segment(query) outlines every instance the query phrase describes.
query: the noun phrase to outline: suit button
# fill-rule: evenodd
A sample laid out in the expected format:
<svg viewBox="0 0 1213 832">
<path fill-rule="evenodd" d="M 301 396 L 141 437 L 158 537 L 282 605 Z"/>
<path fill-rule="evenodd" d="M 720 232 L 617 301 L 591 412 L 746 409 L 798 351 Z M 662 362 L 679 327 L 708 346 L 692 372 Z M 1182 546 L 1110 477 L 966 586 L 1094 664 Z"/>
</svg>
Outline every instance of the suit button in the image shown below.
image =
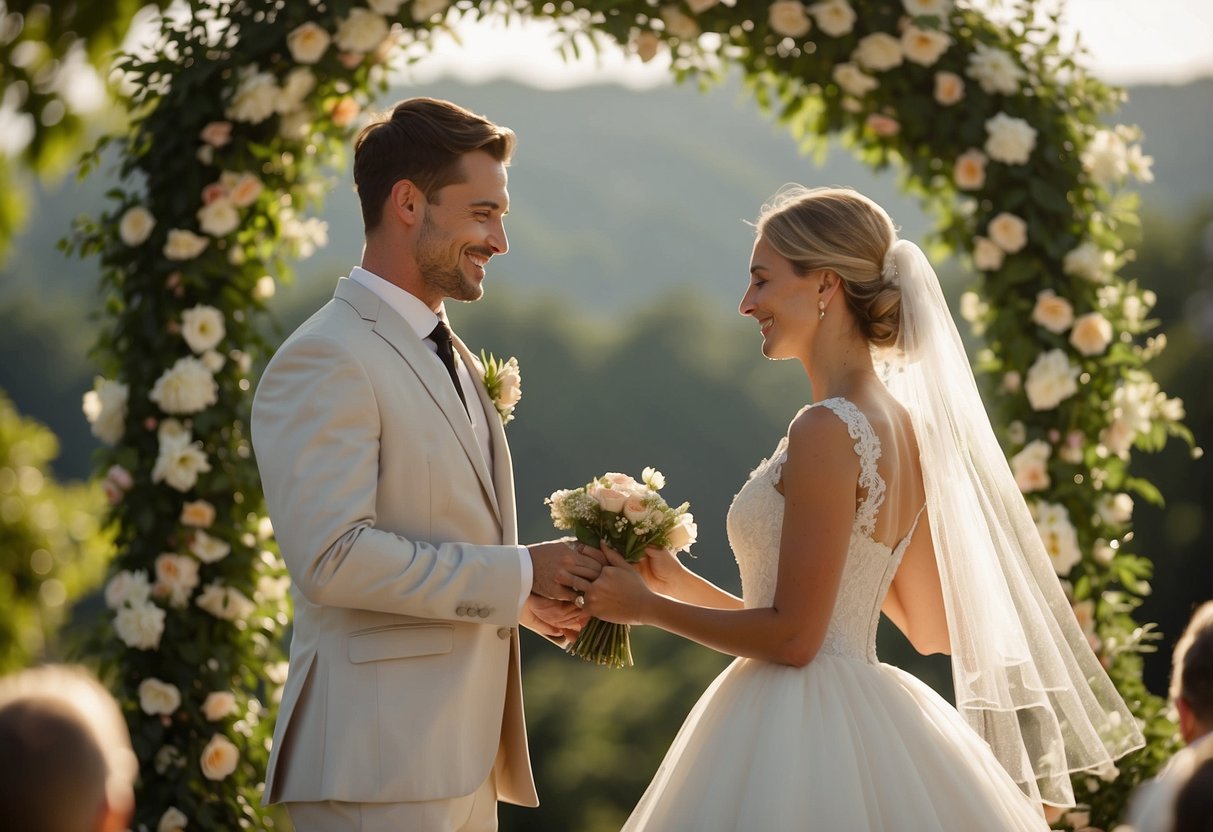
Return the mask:
<svg viewBox="0 0 1213 832">
<path fill-rule="evenodd" d="M 459 606 L 456 610 L 456 615 L 460 616 L 464 616 L 468 614 L 467 606 Z"/>
<path fill-rule="evenodd" d="M 505 640 L 510 638 L 511 632 L 510 628 L 502 627 L 497 629 L 497 635 L 500 639 Z"/>
<path fill-rule="evenodd" d="M 483 607 L 478 610 L 479 617 L 483 618 L 487 618 L 490 614 L 490 609 L 486 607 Z"/>
</svg>

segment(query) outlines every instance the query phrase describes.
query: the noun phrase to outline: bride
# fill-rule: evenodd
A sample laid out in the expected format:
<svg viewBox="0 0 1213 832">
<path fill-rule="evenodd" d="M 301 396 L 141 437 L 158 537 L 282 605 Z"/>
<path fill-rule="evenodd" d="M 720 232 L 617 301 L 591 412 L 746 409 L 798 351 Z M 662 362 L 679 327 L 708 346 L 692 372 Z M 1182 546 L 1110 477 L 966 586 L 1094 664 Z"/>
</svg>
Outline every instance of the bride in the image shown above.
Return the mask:
<svg viewBox="0 0 1213 832">
<path fill-rule="evenodd" d="M 1045 830 L 1042 804 L 1074 805 L 1070 776 L 1075 770 L 1112 771 L 1112 760 L 1143 744 L 1134 720 L 1086 644 L 994 436 L 934 271 L 915 244 L 898 239 L 886 211 L 853 190 L 793 188 L 783 192 L 761 213 L 741 312 L 758 322 L 767 358 L 800 360 L 811 384 L 814 403 L 799 411 L 775 450 L 737 493 L 728 515 L 728 535 L 742 575 L 742 599 L 689 572 L 672 554 L 653 550 L 637 569 L 609 551 L 610 566 L 583 588 L 586 610 L 603 620 L 657 626 L 738 658 L 715 680 L 693 709 L 624 830 L 686 830 Z M 921 652 L 951 653 L 957 708 L 912 676 L 876 660 L 874 644 L 877 621 L 882 610 Z"/>
</svg>

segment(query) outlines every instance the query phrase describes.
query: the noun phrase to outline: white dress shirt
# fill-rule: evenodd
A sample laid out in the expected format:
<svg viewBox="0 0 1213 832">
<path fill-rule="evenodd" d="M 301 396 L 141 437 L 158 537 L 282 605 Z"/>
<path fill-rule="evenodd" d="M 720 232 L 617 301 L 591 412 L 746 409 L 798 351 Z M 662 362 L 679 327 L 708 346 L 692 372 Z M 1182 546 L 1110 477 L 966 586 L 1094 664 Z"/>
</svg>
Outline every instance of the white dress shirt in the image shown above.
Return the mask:
<svg viewBox="0 0 1213 832">
<path fill-rule="evenodd" d="M 434 356 L 434 360 L 446 374 L 446 368 L 437 354 L 437 344 L 428 337 L 440 319 L 446 322 L 444 307 L 437 314 L 418 298 L 402 288 L 365 269 L 355 266 L 348 277 L 372 292 L 402 317 Z M 468 406 L 467 410 L 478 446 L 489 470 L 493 470 L 492 442 L 483 407 L 479 406 L 480 399 L 475 381 L 457 351 L 455 351 L 456 372 Z M 520 545 L 518 549 L 522 580 L 519 607 L 520 612 L 531 590 L 533 582 L 533 568 L 528 550 Z"/>
</svg>

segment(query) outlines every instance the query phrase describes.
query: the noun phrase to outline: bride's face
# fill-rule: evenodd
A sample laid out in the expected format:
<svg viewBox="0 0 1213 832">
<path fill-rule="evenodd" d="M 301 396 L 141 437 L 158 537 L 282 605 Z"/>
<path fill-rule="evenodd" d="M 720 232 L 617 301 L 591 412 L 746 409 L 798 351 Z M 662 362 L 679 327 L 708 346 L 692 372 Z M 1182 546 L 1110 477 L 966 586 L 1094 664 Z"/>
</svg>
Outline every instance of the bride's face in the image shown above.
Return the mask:
<svg viewBox="0 0 1213 832">
<path fill-rule="evenodd" d="M 777 253 L 761 236 L 754 245 L 749 272 L 749 284 L 739 306 L 740 314 L 754 318 L 758 324 L 763 337 L 762 349 L 765 356 L 772 359 L 801 358 L 805 355 L 817 322 L 815 281 L 797 274 L 791 262 Z"/>
</svg>

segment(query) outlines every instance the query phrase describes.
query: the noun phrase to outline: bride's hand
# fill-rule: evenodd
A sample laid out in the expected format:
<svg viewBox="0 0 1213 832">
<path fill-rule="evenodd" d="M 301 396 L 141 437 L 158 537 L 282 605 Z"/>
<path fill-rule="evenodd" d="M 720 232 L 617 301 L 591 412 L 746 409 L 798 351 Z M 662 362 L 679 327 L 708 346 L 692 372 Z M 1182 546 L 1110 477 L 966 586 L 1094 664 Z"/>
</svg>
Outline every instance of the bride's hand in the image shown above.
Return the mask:
<svg viewBox="0 0 1213 832">
<path fill-rule="evenodd" d="M 635 567 L 649 588 L 655 592 L 668 596 L 677 597 L 679 585 L 687 570 L 675 554 L 668 550 L 649 546 L 646 550 L 646 556 L 636 563 Z"/>
<path fill-rule="evenodd" d="M 603 542 L 602 551 L 606 556 L 608 564 L 585 592 L 585 608 L 591 615 L 605 621 L 622 624 L 646 624 L 646 610 L 649 602 L 655 597 L 635 567 Z"/>
</svg>

